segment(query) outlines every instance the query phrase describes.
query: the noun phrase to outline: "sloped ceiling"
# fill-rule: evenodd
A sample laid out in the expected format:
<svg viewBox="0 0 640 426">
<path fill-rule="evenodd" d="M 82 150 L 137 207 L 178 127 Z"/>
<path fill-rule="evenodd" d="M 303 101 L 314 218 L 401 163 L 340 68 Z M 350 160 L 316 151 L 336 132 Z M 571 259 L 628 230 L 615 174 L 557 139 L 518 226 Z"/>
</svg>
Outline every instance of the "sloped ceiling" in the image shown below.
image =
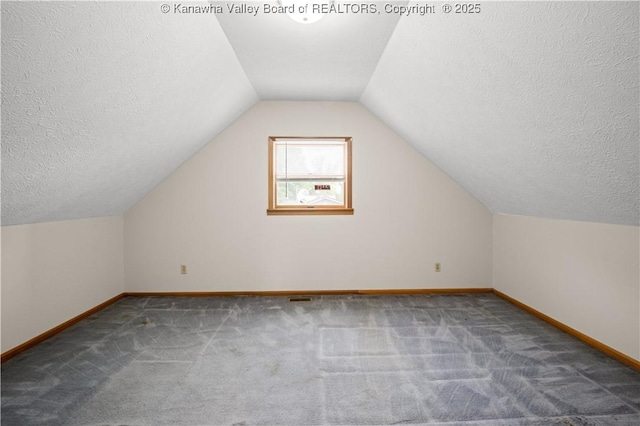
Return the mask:
<svg viewBox="0 0 640 426">
<path fill-rule="evenodd" d="M 29 2 L 2 2 L 2 225 L 122 214 L 256 101 L 270 99 L 359 101 L 495 212 L 635 225 L 640 224 L 639 45 L 639 4 L 634 2 L 482 3 L 481 14 L 467 15 L 437 13 L 424 16 L 385 14 L 384 3 L 375 3 L 380 14 L 333 14 L 312 25 L 296 24 L 283 15 L 197 14 L 161 13 L 161 3 Z"/>
<path fill-rule="evenodd" d="M 2 224 L 7 225 L 121 214 L 138 201 L 219 132 L 259 99 L 215 18 L 211 16 L 176 16 L 160 12 L 158 3 L 139 2 L 107 3 L 83 2 L 3 2 L 2 8 Z"/>
<path fill-rule="evenodd" d="M 435 15 L 426 20 L 418 16 L 402 18 L 362 98 L 361 102 L 474 195 L 493 212 L 636 225 L 640 223 L 639 160 L 639 3 L 579 2 L 488 2 L 482 4 L 482 14 L 466 16 Z"/>
</svg>

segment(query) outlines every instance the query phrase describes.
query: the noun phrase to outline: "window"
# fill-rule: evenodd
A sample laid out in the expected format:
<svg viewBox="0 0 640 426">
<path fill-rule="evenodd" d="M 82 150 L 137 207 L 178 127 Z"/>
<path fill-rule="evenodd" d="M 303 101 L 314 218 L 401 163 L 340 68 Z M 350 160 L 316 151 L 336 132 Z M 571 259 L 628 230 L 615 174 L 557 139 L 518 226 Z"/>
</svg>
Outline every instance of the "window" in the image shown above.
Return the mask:
<svg viewBox="0 0 640 426">
<path fill-rule="evenodd" d="M 333 214 L 350 215 L 354 213 L 351 203 L 351 137 L 269 137 L 269 202 L 268 215 L 329 215 Z"/>
</svg>

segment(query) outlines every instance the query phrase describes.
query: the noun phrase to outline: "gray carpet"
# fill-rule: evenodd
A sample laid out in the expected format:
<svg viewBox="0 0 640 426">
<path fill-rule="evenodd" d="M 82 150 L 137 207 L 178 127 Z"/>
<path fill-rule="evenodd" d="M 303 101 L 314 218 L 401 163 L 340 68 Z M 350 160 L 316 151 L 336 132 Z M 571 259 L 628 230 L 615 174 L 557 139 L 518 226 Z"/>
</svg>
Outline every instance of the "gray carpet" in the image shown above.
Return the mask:
<svg viewBox="0 0 640 426">
<path fill-rule="evenodd" d="M 473 295 L 411 296 L 345 296 L 315 297 L 312 302 L 290 302 L 283 297 L 170 298 L 126 298 L 2 365 L 2 425 L 311 425 L 450 424 L 479 425 L 640 425 L 640 374 L 491 294 Z"/>
</svg>

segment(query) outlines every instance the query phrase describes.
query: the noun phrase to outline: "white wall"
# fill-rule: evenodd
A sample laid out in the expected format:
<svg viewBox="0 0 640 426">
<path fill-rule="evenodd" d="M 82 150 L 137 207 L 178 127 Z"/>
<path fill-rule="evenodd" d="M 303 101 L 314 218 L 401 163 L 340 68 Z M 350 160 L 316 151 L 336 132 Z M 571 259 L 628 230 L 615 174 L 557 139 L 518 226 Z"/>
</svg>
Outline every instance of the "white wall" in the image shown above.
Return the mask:
<svg viewBox="0 0 640 426">
<path fill-rule="evenodd" d="M 2 332 L 1 352 L 5 352 L 123 292 L 123 216 L 117 216 L 67 221 L 2 227 L 2 277 L 1 300 Z"/>
<path fill-rule="evenodd" d="M 4 351 L 2 348 L 2 340 L 3 342 L 2 335 L 2 316 L 3 318 L 2 303 L 3 298 L 2 295 L 2 260 L 2 228 L 0 225 L 0 353 L 3 353 Z"/>
<path fill-rule="evenodd" d="M 495 214 L 493 227 L 494 239 L 494 288 L 575 329 L 635 359 L 640 361 L 640 275 L 639 227 Z"/>
<path fill-rule="evenodd" d="M 360 105 L 356 103 L 306 102 L 260 102 L 218 136 L 125 215 L 125 287 L 127 291 L 235 291 L 250 290 L 491 287 L 492 247 L 492 215 L 486 208 Z M 267 137 L 271 136 L 353 136 L 353 216 L 267 216 Z M 189 274 L 179 275 L 180 264 L 187 264 Z M 434 273 L 435 261 L 442 262 L 442 272 Z"/>
</svg>

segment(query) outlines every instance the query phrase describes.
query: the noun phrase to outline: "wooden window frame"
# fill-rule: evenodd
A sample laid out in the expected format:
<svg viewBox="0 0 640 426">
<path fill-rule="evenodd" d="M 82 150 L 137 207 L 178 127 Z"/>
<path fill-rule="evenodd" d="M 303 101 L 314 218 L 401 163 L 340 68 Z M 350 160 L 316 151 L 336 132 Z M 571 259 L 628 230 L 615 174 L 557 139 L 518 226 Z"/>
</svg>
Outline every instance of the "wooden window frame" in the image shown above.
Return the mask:
<svg viewBox="0 0 640 426">
<path fill-rule="evenodd" d="M 352 204 L 352 137 L 311 137 L 269 136 L 268 141 L 268 204 L 267 215 L 354 215 L 354 210 Z M 302 206 L 294 205 L 276 206 L 277 189 L 275 158 L 275 143 L 282 140 L 299 141 L 328 140 L 340 140 L 345 142 L 346 155 L 345 164 L 344 197 L 344 205 L 338 206 L 317 205 L 315 206 Z"/>
</svg>

